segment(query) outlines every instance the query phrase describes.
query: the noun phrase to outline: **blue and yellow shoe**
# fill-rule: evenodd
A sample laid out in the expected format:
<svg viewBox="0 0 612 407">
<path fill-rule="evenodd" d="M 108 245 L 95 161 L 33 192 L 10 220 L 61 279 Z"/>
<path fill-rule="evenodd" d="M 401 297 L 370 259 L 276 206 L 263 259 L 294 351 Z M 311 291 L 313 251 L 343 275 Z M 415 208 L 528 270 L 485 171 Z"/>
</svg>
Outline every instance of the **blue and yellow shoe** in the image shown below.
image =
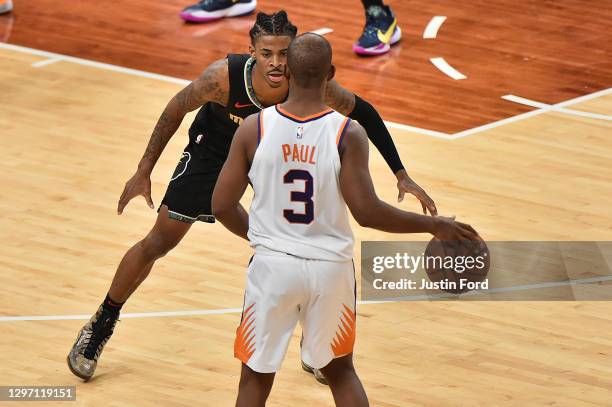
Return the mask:
<svg viewBox="0 0 612 407">
<path fill-rule="evenodd" d="M 197 3 L 184 9 L 180 14 L 182 19 L 189 22 L 209 22 L 228 17 L 235 17 L 250 14 L 255 10 L 257 4 L 257 0 L 202 0 Z"/>
<path fill-rule="evenodd" d="M 370 6 L 366 11 L 366 23 L 362 35 L 353 46 L 353 51 L 359 55 L 364 55 L 368 56 L 385 54 L 390 50 L 390 46 L 400 41 L 401 37 L 401 30 L 398 24 L 397 19 L 391 10 L 388 6 Z"/>
</svg>

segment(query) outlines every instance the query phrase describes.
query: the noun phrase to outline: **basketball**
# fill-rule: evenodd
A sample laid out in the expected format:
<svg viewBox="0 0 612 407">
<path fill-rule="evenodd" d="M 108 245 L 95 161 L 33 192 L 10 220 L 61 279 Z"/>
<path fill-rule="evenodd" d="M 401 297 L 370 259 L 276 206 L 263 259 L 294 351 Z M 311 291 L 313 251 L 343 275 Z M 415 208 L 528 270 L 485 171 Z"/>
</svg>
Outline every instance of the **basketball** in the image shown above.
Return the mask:
<svg viewBox="0 0 612 407">
<path fill-rule="evenodd" d="M 433 237 L 425 250 L 425 268 L 429 279 L 439 289 L 452 294 L 461 294 L 478 288 L 488 288 L 483 284 L 488 273 L 490 265 L 490 252 L 485 242 L 481 239 L 474 241 L 443 241 Z"/>
</svg>

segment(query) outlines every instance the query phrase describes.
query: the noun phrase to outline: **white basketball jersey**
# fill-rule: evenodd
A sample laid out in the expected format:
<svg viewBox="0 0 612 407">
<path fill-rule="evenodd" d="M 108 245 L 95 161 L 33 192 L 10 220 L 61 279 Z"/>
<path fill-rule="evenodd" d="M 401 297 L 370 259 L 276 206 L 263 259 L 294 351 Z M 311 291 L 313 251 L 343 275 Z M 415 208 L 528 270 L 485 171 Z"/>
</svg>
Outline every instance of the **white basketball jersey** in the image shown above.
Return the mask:
<svg viewBox="0 0 612 407">
<path fill-rule="evenodd" d="M 354 241 L 348 218 L 347 208 L 340 190 L 339 181 L 340 161 L 338 149 L 349 123 L 350 119 L 330 109 L 315 115 L 299 118 L 285 111 L 279 105 L 263 109 L 259 114 L 259 142 L 249 173 L 254 192 L 254 196 L 249 213 L 249 238 L 251 246 L 258 250 L 273 250 L 308 259 L 343 261 L 352 259 Z"/>
</svg>

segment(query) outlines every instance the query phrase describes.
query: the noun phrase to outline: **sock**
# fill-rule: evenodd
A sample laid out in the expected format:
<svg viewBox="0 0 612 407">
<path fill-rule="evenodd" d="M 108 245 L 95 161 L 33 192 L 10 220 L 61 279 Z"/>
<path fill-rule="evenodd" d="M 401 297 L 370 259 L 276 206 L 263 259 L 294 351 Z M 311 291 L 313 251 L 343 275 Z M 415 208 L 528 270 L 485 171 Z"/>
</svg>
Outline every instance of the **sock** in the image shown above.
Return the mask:
<svg viewBox="0 0 612 407">
<path fill-rule="evenodd" d="M 366 10 L 370 7 L 373 6 L 378 6 L 382 8 L 384 5 L 382 0 L 361 0 L 363 5 Z"/>
<path fill-rule="evenodd" d="M 120 311 L 125 302 L 121 303 L 116 302 L 110 298 L 109 294 L 108 293 L 102 305 L 103 309 L 110 312 L 118 314 Z"/>
</svg>

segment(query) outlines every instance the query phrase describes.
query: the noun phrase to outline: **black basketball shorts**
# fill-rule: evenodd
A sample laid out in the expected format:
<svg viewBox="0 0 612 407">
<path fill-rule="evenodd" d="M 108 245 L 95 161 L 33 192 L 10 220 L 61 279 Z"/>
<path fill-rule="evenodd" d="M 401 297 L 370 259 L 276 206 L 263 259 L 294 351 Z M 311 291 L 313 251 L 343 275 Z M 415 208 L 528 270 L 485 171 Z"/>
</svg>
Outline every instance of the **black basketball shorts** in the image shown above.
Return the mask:
<svg viewBox="0 0 612 407">
<path fill-rule="evenodd" d="M 213 190 L 222 167 L 223 162 L 218 159 L 208 157 L 190 143 L 184 150 L 181 158 L 172 176 L 161 205 L 167 205 L 170 218 L 189 223 L 200 221 L 211 223 L 215 222 L 211 205 Z"/>
</svg>

